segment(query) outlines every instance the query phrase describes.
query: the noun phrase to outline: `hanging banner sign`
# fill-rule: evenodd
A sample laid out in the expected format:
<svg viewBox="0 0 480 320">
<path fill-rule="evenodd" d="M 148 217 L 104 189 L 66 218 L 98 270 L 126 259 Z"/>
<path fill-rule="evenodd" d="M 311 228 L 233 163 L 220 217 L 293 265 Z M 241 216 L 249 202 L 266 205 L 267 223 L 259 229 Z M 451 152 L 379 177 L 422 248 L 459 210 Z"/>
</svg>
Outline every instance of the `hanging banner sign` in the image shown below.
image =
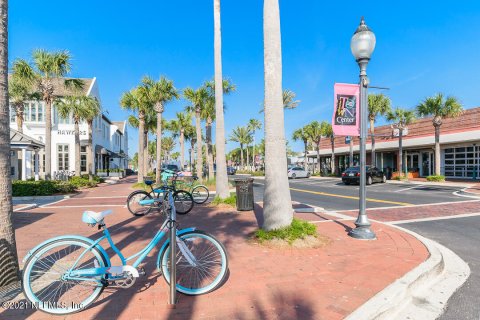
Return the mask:
<svg viewBox="0 0 480 320">
<path fill-rule="evenodd" d="M 360 88 L 358 84 L 348 84 L 336 83 L 334 86 L 334 112 L 332 120 L 332 125 L 334 134 L 340 136 L 359 136 L 359 120 L 360 122 L 359 113 L 359 106 L 360 102 L 359 95 Z"/>
</svg>

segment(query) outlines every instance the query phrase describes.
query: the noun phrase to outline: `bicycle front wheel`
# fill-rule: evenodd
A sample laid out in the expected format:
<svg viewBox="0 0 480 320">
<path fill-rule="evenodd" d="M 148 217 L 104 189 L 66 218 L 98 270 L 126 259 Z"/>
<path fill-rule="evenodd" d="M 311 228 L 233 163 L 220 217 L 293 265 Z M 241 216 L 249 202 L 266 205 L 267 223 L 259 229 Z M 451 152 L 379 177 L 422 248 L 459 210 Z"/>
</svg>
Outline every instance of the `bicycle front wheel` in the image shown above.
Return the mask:
<svg viewBox="0 0 480 320">
<path fill-rule="evenodd" d="M 85 252 L 90 247 L 90 243 L 77 239 L 67 238 L 50 242 L 44 245 L 34 252 L 25 264 L 23 272 L 23 290 L 26 298 L 39 309 L 45 312 L 58 315 L 70 314 L 83 310 L 95 301 L 103 291 L 104 286 L 94 278 L 83 280 L 73 280 L 65 277 L 68 271 L 74 264 L 83 252 L 85 253 L 75 266 L 75 270 L 107 266 L 107 261 L 104 255 L 100 251 L 95 248 Z"/>
<path fill-rule="evenodd" d="M 203 185 L 196 185 L 192 190 L 191 195 L 192 193 L 193 201 L 197 204 L 202 204 L 206 202 L 208 200 L 209 196 L 209 191 L 207 187 Z"/>
<path fill-rule="evenodd" d="M 130 213 L 136 216 L 143 216 L 147 214 L 151 211 L 152 207 L 152 205 L 151 204 L 147 205 L 141 205 L 139 202 L 142 200 L 147 200 L 152 199 L 152 196 L 148 192 L 141 190 L 137 190 L 129 195 L 127 199 L 127 207 Z"/>
<path fill-rule="evenodd" d="M 228 260 L 225 248 L 216 238 L 202 231 L 196 230 L 179 236 L 182 243 L 177 245 L 176 263 L 177 275 L 177 282 L 176 287 L 177 291 L 189 295 L 201 295 L 213 291 L 222 285 L 227 274 L 228 266 Z M 161 257 L 161 265 L 162 273 L 168 284 L 170 280 L 170 253 L 171 247 L 169 242 Z M 183 248 L 179 248 L 184 244 Z"/>
<path fill-rule="evenodd" d="M 173 196 L 174 204 L 176 211 L 176 213 L 181 214 L 186 214 L 191 211 L 194 205 L 194 201 L 192 196 L 193 195 L 188 192 L 183 190 L 179 190 L 174 192 Z"/>
</svg>

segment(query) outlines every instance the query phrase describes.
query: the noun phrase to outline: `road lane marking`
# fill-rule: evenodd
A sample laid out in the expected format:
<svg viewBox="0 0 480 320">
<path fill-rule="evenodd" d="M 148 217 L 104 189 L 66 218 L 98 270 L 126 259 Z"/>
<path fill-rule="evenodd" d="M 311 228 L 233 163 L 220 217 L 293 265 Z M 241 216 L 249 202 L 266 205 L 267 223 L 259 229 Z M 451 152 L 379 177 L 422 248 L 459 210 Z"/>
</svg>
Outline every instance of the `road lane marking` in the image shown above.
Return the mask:
<svg viewBox="0 0 480 320">
<path fill-rule="evenodd" d="M 395 192 L 400 192 L 409 190 L 414 189 L 418 187 L 421 187 L 425 185 L 416 185 L 412 187 L 411 187 L 398 190 L 394 191 Z"/>
<path fill-rule="evenodd" d="M 355 200 L 359 200 L 359 197 L 353 196 L 348 196 L 329 193 L 315 191 L 307 190 L 302 189 L 290 188 L 290 190 L 301 192 L 310 193 L 320 195 L 335 197 L 349 199 Z M 385 200 L 368 198 L 366 200 L 370 202 L 386 203 L 390 204 L 394 204 L 402 206 L 413 206 L 413 204 L 409 203 Z"/>
</svg>

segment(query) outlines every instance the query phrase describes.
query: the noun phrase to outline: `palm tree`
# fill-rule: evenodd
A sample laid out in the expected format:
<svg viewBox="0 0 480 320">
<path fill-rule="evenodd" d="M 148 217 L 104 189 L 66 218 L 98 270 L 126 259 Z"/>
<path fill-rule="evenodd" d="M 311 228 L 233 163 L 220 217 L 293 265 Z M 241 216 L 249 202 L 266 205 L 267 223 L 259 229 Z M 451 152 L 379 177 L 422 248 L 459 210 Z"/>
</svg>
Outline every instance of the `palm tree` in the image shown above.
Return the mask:
<svg viewBox="0 0 480 320">
<path fill-rule="evenodd" d="M 162 114 L 164 111 L 165 104 L 179 97 L 177 90 L 174 86 L 172 81 L 162 76 L 158 82 L 149 77 L 144 77 L 142 80 L 142 84 L 141 88 L 146 91 L 148 98 L 153 105 L 156 115 L 157 120 L 156 131 L 157 148 L 156 159 L 156 182 L 160 184 L 161 170 L 161 161 L 162 141 Z"/>
<path fill-rule="evenodd" d="M 292 139 L 295 141 L 302 141 L 304 144 L 304 166 L 305 170 L 308 170 L 308 161 L 307 157 L 308 151 L 308 145 L 309 135 L 308 135 L 306 126 L 303 127 L 298 129 L 293 132 Z"/>
<path fill-rule="evenodd" d="M 93 161 L 94 157 L 92 137 L 93 125 L 93 121 L 97 116 L 101 115 L 101 107 L 99 102 L 96 98 L 84 96 L 81 98 L 84 109 L 82 113 L 81 118 L 86 121 L 88 128 L 87 156 L 87 168 L 90 181 L 93 181 Z"/>
<path fill-rule="evenodd" d="M 12 205 L 12 194 L 10 168 L 10 139 L 9 116 L 8 81 L 8 1 L 1 0 L 0 3 L 0 40 L 1 45 L 0 56 L 0 68 L 1 72 L 0 79 L 0 200 L 0 250 L 1 254 L 0 261 L 0 287 L 13 283 L 19 283 L 19 271 L 15 235 L 12 222 L 12 216 L 13 212 Z"/>
<path fill-rule="evenodd" d="M 334 175 L 336 170 L 335 165 L 335 137 L 332 126 L 329 122 L 325 125 L 325 129 L 324 133 L 326 137 L 330 138 L 331 146 L 331 174 Z"/>
<path fill-rule="evenodd" d="M 175 147 L 175 142 L 173 138 L 171 137 L 166 137 L 163 139 L 162 148 L 162 153 L 164 154 L 164 158 L 165 160 L 169 160 L 171 152 L 172 152 Z"/>
<path fill-rule="evenodd" d="M 240 150 L 241 155 L 240 157 L 242 171 L 244 168 L 244 161 L 243 150 L 243 146 L 249 142 L 249 138 L 250 134 L 248 127 L 237 126 L 232 132 L 229 139 L 231 141 L 236 142 L 240 144 Z"/>
<path fill-rule="evenodd" d="M 248 125 L 249 130 L 252 132 L 253 140 L 252 161 L 253 169 L 255 172 L 255 131 L 261 129 L 262 125 L 260 121 L 256 119 L 250 119 Z"/>
<path fill-rule="evenodd" d="M 148 127 L 146 132 L 145 122 L 147 114 L 151 111 L 150 104 L 144 95 L 136 88 L 124 93 L 121 98 L 120 103 L 121 107 L 138 113 L 138 118 L 131 116 L 133 119 L 129 118 L 130 125 L 136 123 L 132 119 L 138 120 L 139 137 L 139 141 L 138 146 L 139 146 L 138 157 L 138 182 L 143 182 L 144 175 L 146 174 L 145 169 L 145 151 L 146 146 L 145 131 L 148 135 Z"/>
<path fill-rule="evenodd" d="M 396 107 L 392 112 L 392 110 L 387 113 L 387 120 L 394 122 L 393 126 L 399 130 L 399 174 L 401 178 L 403 174 L 403 145 L 402 147 L 403 130 L 410 124 L 414 122 L 415 118 L 415 112 Z"/>
<path fill-rule="evenodd" d="M 17 81 L 28 87 L 32 87 L 36 86 L 46 104 L 45 113 L 45 179 L 51 179 L 51 156 L 52 106 L 55 99 L 59 95 L 58 91 L 60 88 L 54 84 L 61 81 L 66 88 L 72 88 L 76 89 L 83 88 L 84 82 L 79 79 L 67 79 L 63 78 L 71 71 L 71 65 L 70 63 L 71 57 L 68 51 L 48 52 L 41 49 L 33 51 L 33 66 L 23 59 L 16 60 L 13 65 L 13 70 L 12 77 L 15 77 Z"/>
<path fill-rule="evenodd" d="M 197 175 L 201 180 L 203 177 L 203 154 L 201 122 L 201 112 L 203 108 L 205 108 L 208 98 L 208 93 L 207 89 L 203 86 L 194 91 L 192 88 L 186 88 L 183 93 L 184 97 L 191 102 L 191 105 L 187 106 L 186 109 L 187 112 L 193 112 L 195 115 L 196 132 L 197 154 L 197 162 L 196 167 Z"/>
<path fill-rule="evenodd" d="M 370 123 L 371 141 L 372 150 L 371 155 L 371 162 L 372 166 L 376 166 L 375 143 L 374 129 L 374 124 L 377 116 L 379 115 L 386 116 L 391 109 L 391 103 L 389 97 L 382 94 L 368 94 L 368 118 Z"/>
<path fill-rule="evenodd" d="M 460 102 L 455 97 L 451 96 L 445 98 L 443 94 L 440 93 L 432 97 L 427 98 L 416 107 L 417 114 L 421 117 L 429 116 L 433 116 L 432 122 L 435 129 L 435 175 L 440 175 L 440 128 L 442 124 L 442 120 L 445 118 L 454 117 L 458 117 L 463 112 L 463 108 Z"/>
<path fill-rule="evenodd" d="M 320 152 L 320 145 L 322 137 L 325 136 L 325 131 L 328 124 L 325 120 L 320 123 L 318 121 L 314 121 L 305 126 L 306 133 L 311 141 L 314 145 L 317 153 L 317 164 L 318 172 L 321 173 Z"/>
<path fill-rule="evenodd" d="M 263 211 L 264 217 L 264 223 L 261 227 L 267 230 L 279 229 L 290 225 L 293 218 L 293 213 L 287 173 L 287 164 L 284 125 L 284 109 L 277 106 L 282 105 L 282 70 L 281 47 L 280 18 L 278 0 L 264 0 L 264 70 L 265 92 L 264 105 L 265 109 L 264 116 L 266 165 L 265 169 L 265 182 L 264 205 Z"/>
<path fill-rule="evenodd" d="M 171 154 L 171 158 L 174 160 L 178 160 L 180 156 L 180 153 L 178 152 L 174 152 Z M 182 170 L 183 172 L 183 168 L 182 166 Z"/>
<path fill-rule="evenodd" d="M 100 113 L 100 106 L 98 102 L 95 98 L 82 96 L 76 95 L 78 96 L 67 96 L 56 102 L 56 106 L 60 117 L 64 118 L 73 117 L 75 142 L 75 176 L 81 176 L 80 153 L 80 131 L 79 126 L 81 121 L 91 120 Z M 91 129 L 89 123 L 89 144 L 91 144 Z M 91 145 L 89 148 L 89 154 L 91 151 Z M 90 174 L 90 167 L 89 170 L 89 175 Z"/>
<path fill-rule="evenodd" d="M 9 80 L 9 84 L 8 88 L 9 92 L 9 99 L 14 109 L 16 117 L 17 131 L 23 133 L 24 112 L 24 108 L 26 101 L 31 100 L 37 100 L 40 98 L 38 93 L 30 93 L 31 89 L 26 85 L 18 80 L 18 77 L 12 76 Z"/>
<path fill-rule="evenodd" d="M 176 112 L 176 119 L 170 121 L 169 125 L 169 129 L 172 133 L 175 138 L 179 136 L 180 150 L 180 161 L 182 169 L 183 170 L 185 162 L 185 146 L 184 148 L 185 140 L 185 128 L 192 127 L 191 123 L 192 121 L 191 114 L 183 112 Z"/>
</svg>

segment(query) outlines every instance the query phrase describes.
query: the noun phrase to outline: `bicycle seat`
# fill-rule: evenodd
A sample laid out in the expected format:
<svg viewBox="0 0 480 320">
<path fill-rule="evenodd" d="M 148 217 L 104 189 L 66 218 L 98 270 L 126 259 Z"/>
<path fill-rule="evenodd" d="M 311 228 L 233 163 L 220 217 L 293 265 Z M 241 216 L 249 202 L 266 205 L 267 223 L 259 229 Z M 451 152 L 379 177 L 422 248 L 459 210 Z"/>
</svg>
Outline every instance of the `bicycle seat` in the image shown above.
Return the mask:
<svg viewBox="0 0 480 320">
<path fill-rule="evenodd" d="M 151 186 L 149 185 L 153 185 L 155 181 L 151 180 L 144 180 L 144 182 L 145 184 Z"/>
<path fill-rule="evenodd" d="M 98 223 L 102 222 L 105 217 L 113 213 L 113 211 L 111 210 L 107 210 L 105 211 L 100 212 L 88 211 L 84 211 L 82 216 L 82 220 L 83 222 L 93 226 L 97 223 Z"/>
</svg>

